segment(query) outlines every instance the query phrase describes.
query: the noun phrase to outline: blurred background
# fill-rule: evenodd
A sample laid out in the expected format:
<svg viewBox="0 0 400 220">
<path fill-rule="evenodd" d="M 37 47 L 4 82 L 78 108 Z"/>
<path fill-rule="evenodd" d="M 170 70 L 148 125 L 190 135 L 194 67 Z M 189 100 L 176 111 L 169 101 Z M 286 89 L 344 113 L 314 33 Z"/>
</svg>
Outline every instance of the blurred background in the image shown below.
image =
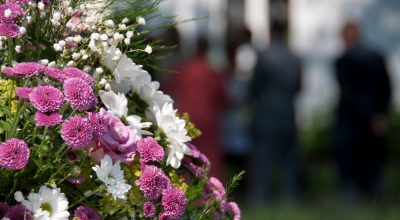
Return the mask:
<svg viewBox="0 0 400 220">
<path fill-rule="evenodd" d="M 176 20 L 200 18 L 157 33 L 165 43 L 179 45 L 158 65 L 177 72 L 154 71 L 154 77 L 160 81 L 165 91 L 173 96 L 177 108 L 190 114 L 192 122 L 204 133 L 193 143 L 208 156 L 213 165 L 211 174 L 226 180 L 242 170 L 246 170 L 246 177 L 233 195 L 240 202 L 244 219 L 400 219 L 400 77 L 400 1 L 396 0 L 169 0 L 162 3 L 163 14 L 177 15 Z M 160 18 L 152 22 L 168 21 L 172 18 Z"/>
</svg>

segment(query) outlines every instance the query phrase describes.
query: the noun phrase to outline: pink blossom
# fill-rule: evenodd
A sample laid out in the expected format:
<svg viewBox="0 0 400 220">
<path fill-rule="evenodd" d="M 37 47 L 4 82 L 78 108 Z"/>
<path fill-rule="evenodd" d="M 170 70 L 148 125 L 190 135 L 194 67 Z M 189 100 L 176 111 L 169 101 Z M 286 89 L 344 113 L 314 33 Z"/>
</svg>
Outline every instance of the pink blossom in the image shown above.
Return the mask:
<svg viewBox="0 0 400 220">
<path fill-rule="evenodd" d="M 8 204 L 1 202 L 0 203 L 0 218 L 3 218 L 4 216 L 7 212 L 9 208 L 10 208 Z"/>
<path fill-rule="evenodd" d="M 20 32 L 20 27 L 17 25 L 16 24 L 0 23 L 0 36 L 2 36 L 14 38 L 18 36 L 19 36 Z"/>
<path fill-rule="evenodd" d="M 233 202 L 229 202 L 228 205 L 228 209 L 227 211 L 231 212 L 233 216 L 233 220 L 240 220 L 241 218 L 241 211 L 238 205 L 236 204 L 238 203 Z"/>
<path fill-rule="evenodd" d="M 202 153 L 192 144 L 188 144 L 188 146 L 192 153 L 192 157 L 200 161 L 202 164 L 203 165 L 207 166 L 207 167 L 211 165 L 209 159 Z"/>
<path fill-rule="evenodd" d="M 31 2 L 31 0 L 8 0 L 5 2 L 9 3 L 24 4 Z"/>
<path fill-rule="evenodd" d="M 98 113 L 94 112 L 87 112 L 86 116 L 89 120 L 92 126 L 94 133 L 97 137 L 99 137 L 105 134 L 108 130 L 108 125 L 107 127 L 106 121 L 103 117 L 103 116 Z"/>
<path fill-rule="evenodd" d="M 209 188 L 214 195 L 216 199 L 219 202 L 223 202 L 225 199 L 226 201 L 226 192 L 225 188 L 221 182 L 216 178 L 215 177 L 211 177 L 208 181 L 206 186 Z"/>
<path fill-rule="evenodd" d="M 164 191 L 171 187 L 169 178 L 167 177 L 161 169 L 155 166 L 149 165 L 150 166 L 145 166 L 142 170 L 142 174 L 138 180 L 136 182 L 137 185 L 139 185 L 140 189 L 144 194 L 144 198 L 152 200 L 156 200 L 157 199 L 162 195 L 163 191 Z"/>
<path fill-rule="evenodd" d="M 14 138 L 0 144 L 0 167 L 2 167 L 9 170 L 20 170 L 24 168 L 27 164 L 29 159 L 30 153 L 30 151 L 27 144 L 22 140 Z"/>
<path fill-rule="evenodd" d="M 68 78 L 79 78 L 85 81 L 91 86 L 94 84 L 92 76 L 91 76 L 87 73 L 77 68 L 73 67 L 65 67 L 63 70 L 65 74 L 66 74 Z"/>
<path fill-rule="evenodd" d="M 97 99 L 94 95 L 92 87 L 84 80 L 80 78 L 70 78 L 65 81 L 63 85 L 65 97 L 66 99 L 70 104 L 73 109 L 83 111 L 88 110 L 93 107 L 97 104 Z"/>
<path fill-rule="evenodd" d="M 55 79 L 61 82 L 65 81 L 67 79 L 67 75 L 62 71 L 57 68 L 53 67 L 45 67 L 44 69 L 44 73 L 51 78 Z"/>
<path fill-rule="evenodd" d="M 20 98 L 25 99 L 29 99 L 29 95 L 32 91 L 34 89 L 27 87 L 19 87 L 21 88 L 17 88 L 16 91 L 16 95 Z"/>
<path fill-rule="evenodd" d="M 17 64 L 13 67 L 14 73 L 15 76 L 20 77 L 31 77 L 37 75 L 44 70 L 44 65 L 34 62 L 22 62 L 24 63 L 19 63 Z"/>
<path fill-rule="evenodd" d="M 148 201 L 144 203 L 143 210 L 143 214 L 145 218 L 153 218 L 155 216 L 156 208 L 152 202 Z"/>
<path fill-rule="evenodd" d="M 11 3 L 0 4 L 0 22 L 5 23 L 12 23 L 18 18 L 22 17 L 24 14 L 24 12 L 22 8 L 19 4 Z M 11 12 L 11 14 L 7 17 L 5 16 L 5 12 L 6 10 L 10 10 Z"/>
<path fill-rule="evenodd" d="M 4 67 L 2 70 L 2 72 L 8 76 L 12 77 L 15 76 L 14 69 L 11 67 Z"/>
<path fill-rule="evenodd" d="M 79 160 L 79 156 L 78 155 L 75 151 L 71 150 L 68 150 L 66 154 L 66 155 L 68 162 L 73 163 L 78 161 Z"/>
<path fill-rule="evenodd" d="M 134 133 L 131 129 L 124 125 L 122 121 L 117 117 L 109 113 L 105 109 L 100 109 L 99 115 L 103 117 L 107 126 L 108 132 L 101 136 L 97 138 L 94 144 L 88 148 L 89 153 L 93 159 L 99 162 L 103 158 L 105 154 L 108 154 L 112 159 L 114 163 L 119 160 L 124 163 L 128 163 L 133 162 L 136 151 L 136 137 Z"/>
<path fill-rule="evenodd" d="M 187 203 L 185 195 L 181 190 L 174 188 L 172 188 L 167 190 L 163 193 L 162 200 L 162 204 L 163 210 L 161 214 L 160 215 L 160 219 L 171 220 L 178 220 L 184 213 L 185 212 Z"/>
<path fill-rule="evenodd" d="M 155 139 L 151 137 L 147 137 L 147 138 L 142 139 L 137 142 L 137 150 L 139 153 L 141 162 L 146 163 L 146 164 L 152 161 L 157 162 L 159 162 L 163 160 L 164 156 L 164 152 L 163 148 L 159 145 Z"/>
<path fill-rule="evenodd" d="M 68 146 L 74 149 L 77 149 L 86 147 L 92 140 L 93 136 L 93 132 L 92 128 L 88 119 L 80 116 L 73 116 L 67 120 L 62 124 L 61 131 L 61 136 L 62 138 Z"/>
<path fill-rule="evenodd" d="M 95 210 L 89 207 L 85 206 L 79 206 L 79 207 L 75 209 L 74 214 L 75 218 L 79 219 L 80 220 L 99 220 L 101 219 L 99 215 L 97 214 Z"/>
<path fill-rule="evenodd" d="M 78 185 L 82 184 L 86 181 L 86 177 L 82 176 L 78 177 L 71 177 L 73 176 L 69 177 L 68 176 L 67 181 L 70 183 L 74 185 Z"/>
<path fill-rule="evenodd" d="M 7 213 L 5 214 L 3 219 L 18 220 L 33 220 L 32 214 L 24 205 L 20 204 L 16 204 L 8 209 Z"/>
<path fill-rule="evenodd" d="M 33 89 L 31 93 L 29 95 L 29 99 L 34 107 L 40 111 L 43 112 L 51 112 L 58 111 L 62 106 L 64 101 L 62 92 L 58 89 L 50 85 L 45 85 L 43 86 L 39 86 Z"/>
<path fill-rule="evenodd" d="M 68 47 L 78 47 L 79 46 L 78 43 L 74 42 L 67 42 L 66 45 Z"/>
<path fill-rule="evenodd" d="M 35 114 L 35 118 L 36 126 L 42 126 L 49 127 L 57 125 L 63 122 L 61 113 L 55 112 L 44 113 L 40 112 L 36 112 Z"/>
</svg>

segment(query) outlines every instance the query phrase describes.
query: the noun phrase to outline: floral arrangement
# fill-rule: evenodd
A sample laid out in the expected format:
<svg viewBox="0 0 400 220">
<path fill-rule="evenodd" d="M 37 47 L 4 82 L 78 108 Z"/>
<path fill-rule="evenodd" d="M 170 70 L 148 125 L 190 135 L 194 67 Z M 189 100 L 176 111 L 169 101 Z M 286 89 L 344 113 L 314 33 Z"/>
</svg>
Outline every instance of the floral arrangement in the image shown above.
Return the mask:
<svg viewBox="0 0 400 220">
<path fill-rule="evenodd" d="M 179 115 L 173 105 L 173 100 L 159 89 L 159 83 L 153 80 L 145 68 L 151 66 L 152 50 L 163 47 L 156 41 L 150 42 L 145 35 L 155 28 L 146 28 L 146 17 L 158 17 L 157 6 L 160 1 L 137 0 L 125 1 L 85 0 L 7 0 L 0 3 L 0 61 L 2 65 L 0 77 L 0 219 L 7 220 L 34 219 L 72 219 L 76 220 L 105 219 L 240 219 L 240 210 L 236 203 L 228 200 L 228 193 L 241 177 L 236 175 L 226 187 L 216 178 L 207 176 L 210 166 L 208 159 L 189 142 L 200 133 L 186 116 Z"/>
</svg>

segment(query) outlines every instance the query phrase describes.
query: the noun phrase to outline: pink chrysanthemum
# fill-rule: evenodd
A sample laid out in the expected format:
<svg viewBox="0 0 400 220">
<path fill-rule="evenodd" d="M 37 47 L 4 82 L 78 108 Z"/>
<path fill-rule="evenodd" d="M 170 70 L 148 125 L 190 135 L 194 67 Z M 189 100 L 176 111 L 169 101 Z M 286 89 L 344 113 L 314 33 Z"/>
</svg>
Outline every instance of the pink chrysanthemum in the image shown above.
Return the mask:
<svg viewBox="0 0 400 220">
<path fill-rule="evenodd" d="M 37 75 L 44 70 L 44 66 L 45 65 L 34 62 L 22 62 L 24 63 L 20 63 L 16 64 L 13 68 L 15 77 L 16 76 L 23 77 L 31 77 Z"/>
<path fill-rule="evenodd" d="M 13 38 L 17 37 L 20 33 L 20 27 L 17 25 L 16 24 L 0 23 L 0 36 L 4 36 Z"/>
<path fill-rule="evenodd" d="M 19 87 L 21 88 L 17 88 L 16 91 L 16 95 L 20 98 L 25 99 L 29 99 L 29 95 L 32 91 L 34 89 L 27 87 Z"/>
<path fill-rule="evenodd" d="M 147 137 L 147 138 L 142 139 L 137 142 L 137 150 L 140 154 L 140 156 L 141 162 L 146 163 L 146 164 L 152 161 L 159 162 L 163 160 L 164 156 L 164 152 L 163 148 L 159 145 L 155 139 L 151 137 Z"/>
<path fill-rule="evenodd" d="M 26 207 L 21 204 L 17 204 L 9 208 L 3 219 L 18 220 L 33 220 L 32 214 Z"/>
<path fill-rule="evenodd" d="M 48 76 L 61 82 L 65 81 L 67 79 L 67 75 L 62 71 L 57 68 L 53 67 L 45 67 L 44 69 L 44 73 Z"/>
<path fill-rule="evenodd" d="M 61 136 L 62 138 L 68 146 L 74 149 L 83 148 L 89 144 L 93 137 L 93 130 L 88 119 L 80 116 L 73 116 L 67 120 L 62 124 L 61 131 Z"/>
<path fill-rule="evenodd" d="M 36 126 L 42 126 L 49 127 L 57 125 L 63 122 L 61 113 L 55 112 L 44 113 L 40 112 L 36 112 L 35 114 L 35 118 Z"/>
<path fill-rule="evenodd" d="M 100 220 L 100 216 L 97 214 L 95 210 L 89 207 L 85 206 L 79 206 L 79 207 L 75 209 L 74 213 L 74 217 L 78 218 L 80 220 Z"/>
<path fill-rule="evenodd" d="M 19 4 L 11 3 L 0 4 L 0 22 L 5 23 L 12 23 L 18 18 L 23 16 L 24 14 L 24 12 L 22 8 Z M 7 17 L 5 12 L 6 10 L 10 10 L 11 12 L 12 13 L 8 16 Z"/>
<path fill-rule="evenodd" d="M 86 82 L 91 86 L 93 86 L 93 80 L 92 76 L 91 76 L 87 73 L 77 68 L 73 67 L 65 67 L 63 70 L 65 74 L 66 74 L 68 78 L 78 78 L 82 79 Z"/>
<path fill-rule="evenodd" d="M 153 218 L 155 216 L 156 208 L 152 202 L 148 201 L 144 203 L 143 209 L 143 213 L 144 217 L 149 218 Z"/>
<path fill-rule="evenodd" d="M 2 167 L 9 170 L 20 170 L 24 168 L 27 164 L 29 159 L 30 153 L 30 151 L 27 144 L 22 140 L 14 138 L 0 144 L 0 167 Z"/>
<path fill-rule="evenodd" d="M 88 110 L 97 104 L 97 99 L 94 95 L 92 87 L 85 81 L 83 79 L 77 78 L 70 78 L 65 81 L 63 86 L 66 99 L 70 104 L 73 109 L 79 110 L 83 111 Z"/>
<path fill-rule="evenodd" d="M 233 216 L 233 220 L 240 220 L 241 218 L 241 211 L 238 205 L 236 204 L 238 203 L 233 202 L 229 202 L 227 206 L 228 206 L 228 210 L 227 211 L 231 212 Z"/>
<path fill-rule="evenodd" d="M 171 187 L 169 178 L 165 175 L 163 171 L 155 166 L 145 166 L 142 171 L 142 173 L 141 177 L 137 180 L 136 184 L 140 186 L 140 190 L 144 193 L 144 198 L 152 200 L 154 200 L 158 199 L 161 195 L 163 191 Z"/>
<path fill-rule="evenodd" d="M 162 200 L 163 211 L 160 215 L 160 219 L 177 220 L 183 215 L 186 209 L 187 202 L 186 199 L 185 195 L 181 190 L 174 188 L 172 188 L 167 190 L 163 193 Z"/>
<path fill-rule="evenodd" d="M 29 95 L 29 99 L 34 107 L 38 110 L 42 112 L 52 112 L 57 111 L 62 107 L 64 100 L 63 93 L 58 89 L 50 85 L 46 85 L 42 86 L 39 86 L 33 89 L 31 93 Z"/>
<path fill-rule="evenodd" d="M 14 71 L 12 67 L 4 67 L 2 70 L 2 72 L 8 76 L 12 76 L 11 77 L 15 76 Z"/>
<path fill-rule="evenodd" d="M 88 112 L 86 116 L 89 120 L 92 126 L 94 134 L 98 137 L 103 136 L 108 130 L 108 126 L 103 116 L 98 113 L 94 112 Z"/>
<path fill-rule="evenodd" d="M 31 2 L 31 0 L 8 0 L 5 2 L 9 3 L 24 4 Z"/>
</svg>

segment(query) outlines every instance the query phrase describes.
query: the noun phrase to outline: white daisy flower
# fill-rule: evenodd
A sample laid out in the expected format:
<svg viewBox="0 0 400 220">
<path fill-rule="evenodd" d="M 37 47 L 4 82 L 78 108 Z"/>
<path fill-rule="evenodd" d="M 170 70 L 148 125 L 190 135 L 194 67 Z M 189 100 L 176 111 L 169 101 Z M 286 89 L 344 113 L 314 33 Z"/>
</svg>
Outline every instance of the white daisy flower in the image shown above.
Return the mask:
<svg viewBox="0 0 400 220">
<path fill-rule="evenodd" d="M 154 105 L 152 109 L 152 114 L 153 112 L 155 122 L 159 128 L 161 128 L 167 137 L 169 144 L 169 152 L 167 160 L 167 165 L 170 165 L 176 169 L 180 167 L 181 161 L 185 155 L 191 155 L 191 151 L 185 143 L 191 140 L 191 139 L 187 134 L 186 126 L 186 122 L 178 117 L 176 114 L 177 110 L 173 109 L 173 105 L 170 103 L 165 103 L 161 109 L 158 105 Z"/>
<path fill-rule="evenodd" d="M 128 120 L 129 126 L 129 127 L 135 131 L 137 131 L 136 133 L 137 137 L 138 135 L 141 139 L 142 135 L 152 135 L 152 133 L 148 131 L 144 130 L 144 128 L 148 128 L 153 124 L 150 122 L 141 122 L 141 117 L 136 115 L 133 115 L 126 117 L 127 122 Z"/>
<path fill-rule="evenodd" d="M 46 186 L 41 186 L 38 193 L 31 192 L 25 200 L 21 192 L 16 192 L 15 197 L 16 201 L 22 203 L 27 209 L 33 213 L 34 219 L 41 220 L 68 220 L 70 215 L 68 211 L 68 201 L 64 194 L 60 192 L 60 188 L 49 188 Z"/>
<path fill-rule="evenodd" d="M 142 99 L 150 105 L 151 109 L 153 105 L 163 106 L 166 103 L 171 103 L 172 105 L 173 101 L 172 98 L 168 95 L 164 94 L 163 92 L 159 90 L 160 84 L 159 82 L 155 81 L 153 81 L 149 83 L 143 83 L 138 80 L 132 83 L 132 91 L 137 93 L 141 99 Z M 141 83 L 141 85 L 137 84 Z"/>
<path fill-rule="evenodd" d="M 99 93 L 100 98 L 107 109 L 111 114 L 113 114 L 118 117 L 127 116 L 128 112 L 128 108 L 127 106 L 128 102 L 126 97 L 124 94 L 120 93 L 116 93 L 112 90 L 108 91 L 103 91 L 102 89 Z"/>
<path fill-rule="evenodd" d="M 109 155 L 105 155 L 101 162 L 100 166 L 97 165 L 92 168 L 96 173 L 98 178 L 106 185 L 107 189 L 108 192 L 116 198 L 122 199 L 126 199 L 126 193 L 130 190 L 132 186 L 126 183 L 124 177 L 123 171 L 121 169 L 120 165 L 120 161 L 118 161 L 113 165 L 111 157 Z"/>
</svg>

